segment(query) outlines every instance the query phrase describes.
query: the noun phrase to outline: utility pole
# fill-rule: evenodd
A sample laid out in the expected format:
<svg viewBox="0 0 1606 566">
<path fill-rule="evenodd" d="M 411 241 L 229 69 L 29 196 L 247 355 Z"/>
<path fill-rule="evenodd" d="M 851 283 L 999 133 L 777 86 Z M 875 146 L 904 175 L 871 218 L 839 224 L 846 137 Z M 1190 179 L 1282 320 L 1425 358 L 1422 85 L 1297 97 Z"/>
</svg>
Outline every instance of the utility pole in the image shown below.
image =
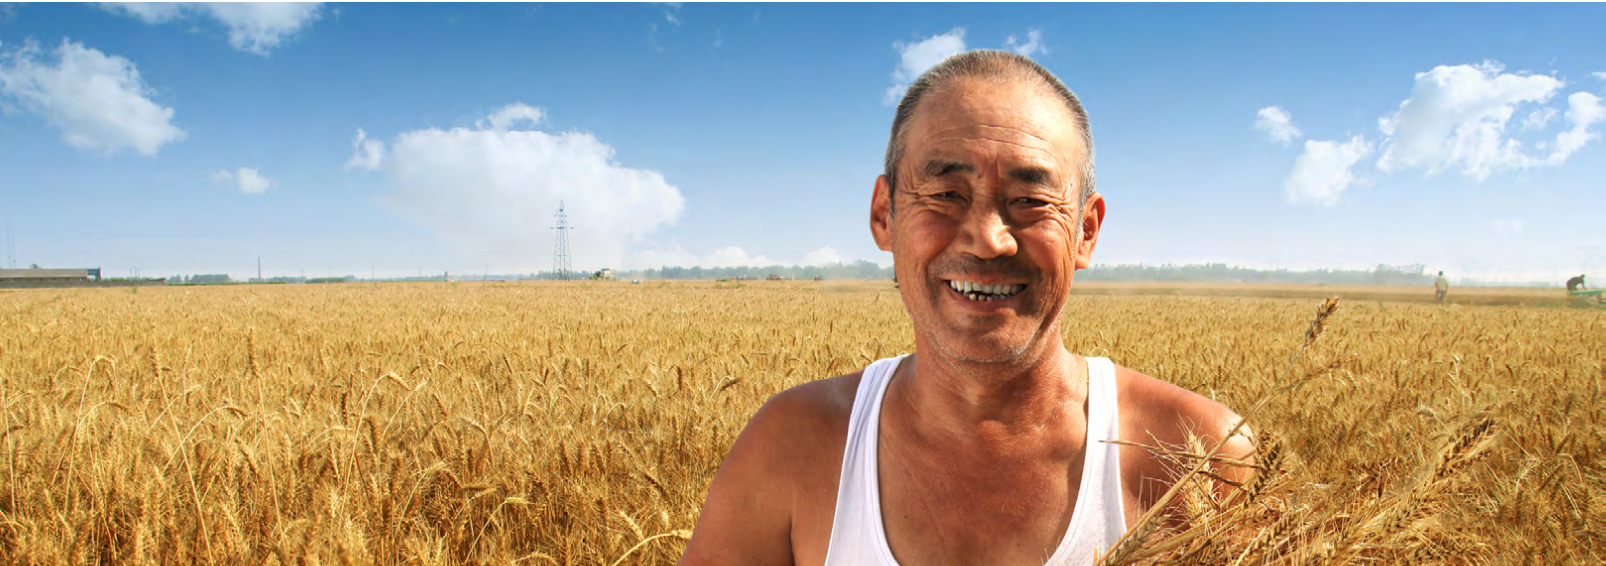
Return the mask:
<svg viewBox="0 0 1606 566">
<path fill-rule="evenodd" d="M 554 255 L 554 271 L 558 280 L 570 280 L 570 272 L 572 268 L 570 258 L 568 232 L 573 229 L 568 225 L 562 201 L 560 201 L 560 206 L 556 216 L 556 225 L 552 229 L 557 230 Z"/>
<path fill-rule="evenodd" d="M 263 281 L 261 265 L 261 260 L 260 255 L 257 259 L 257 273 L 258 275 L 257 280 L 259 283 Z"/>
</svg>

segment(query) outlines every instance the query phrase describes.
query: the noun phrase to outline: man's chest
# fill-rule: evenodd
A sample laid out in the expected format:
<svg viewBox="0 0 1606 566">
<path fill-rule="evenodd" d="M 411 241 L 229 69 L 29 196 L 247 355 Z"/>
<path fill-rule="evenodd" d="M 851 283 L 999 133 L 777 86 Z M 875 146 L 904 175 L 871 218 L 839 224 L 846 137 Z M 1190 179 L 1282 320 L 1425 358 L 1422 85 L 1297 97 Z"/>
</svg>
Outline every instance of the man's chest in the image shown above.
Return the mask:
<svg viewBox="0 0 1606 566">
<path fill-rule="evenodd" d="M 1082 475 L 1079 462 L 1039 462 L 1001 461 L 940 455 L 933 457 L 916 457 L 887 453 L 880 461 L 880 491 L 882 515 L 888 546 L 902 564 L 1042 564 L 1055 550 L 1071 520 Z"/>
</svg>

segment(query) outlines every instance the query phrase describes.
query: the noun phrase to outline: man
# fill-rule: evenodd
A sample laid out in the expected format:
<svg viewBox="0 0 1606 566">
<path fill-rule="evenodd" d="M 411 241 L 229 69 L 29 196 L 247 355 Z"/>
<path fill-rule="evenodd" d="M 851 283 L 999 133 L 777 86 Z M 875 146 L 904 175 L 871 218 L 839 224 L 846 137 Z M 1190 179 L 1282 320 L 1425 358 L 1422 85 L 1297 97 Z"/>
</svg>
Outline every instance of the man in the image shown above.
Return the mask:
<svg viewBox="0 0 1606 566">
<path fill-rule="evenodd" d="M 896 112 L 883 175 L 876 179 L 869 220 L 875 241 L 894 256 L 898 287 L 916 333 L 915 354 L 876 362 L 865 370 L 792 388 L 773 397 L 752 417 L 717 473 L 682 564 L 1081 564 L 1104 551 L 1165 492 L 1178 470 L 1142 448 L 1112 444 L 1109 440 L 1182 445 L 1191 431 L 1211 447 L 1239 422 L 1236 414 L 1214 401 L 1099 358 L 1084 358 L 1065 351 L 1059 330 L 1073 272 L 1088 267 L 1107 205 L 1093 189 L 1092 139 L 1081 103 L 1051 74 L 1022 56 L 1000 51 L 972 51 L 949 58 L 913 83 Z M 1232 438 L 1224 455 L 1244 459 L 1253 449 L 1243 432 Z M 1214 472 L 1241 481 L 1249 470 L 1222 466 Z"/>
<path fill-rule="evenodd" d="M 1566 285 L 1567 290 L 1569 293 L 1577 291 L 1586 290 L 1584 283 L 1585 283 L 1585 276 L 1581 274 L 1567 280 Z"/>
<path fill-rule="evenodd" d="M 1442 269 L 1435 280 L 1436 296 L 1436 302 L 1443 303 L 1446 297 L 1449 286 L 1448 280 L 1444 276 Z"/>
</svg>

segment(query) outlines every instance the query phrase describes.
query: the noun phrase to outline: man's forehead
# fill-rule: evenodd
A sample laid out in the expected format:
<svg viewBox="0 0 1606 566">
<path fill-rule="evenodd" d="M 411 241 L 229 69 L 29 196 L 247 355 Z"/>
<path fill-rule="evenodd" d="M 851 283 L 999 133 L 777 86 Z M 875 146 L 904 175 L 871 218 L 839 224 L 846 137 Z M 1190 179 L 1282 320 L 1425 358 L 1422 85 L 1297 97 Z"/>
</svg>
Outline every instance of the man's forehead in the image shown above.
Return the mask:
<svg viewBox="0 0 1606 566">
<path fill-rule="evenodd" d="M 966 78 L 955 80 L 935 90 L 919 105 L 908 126 L 907 148 L 915 152 L 977 140 L 988 140 L 1016 146 L 1067 165 L 1080 157 L 1080 143 L 1074 118 L 1068 108 L 1050 89 L 1031 80 L 983 80 Z M 921 167 L 917 162 L 909 166 Z"/>
</svg>

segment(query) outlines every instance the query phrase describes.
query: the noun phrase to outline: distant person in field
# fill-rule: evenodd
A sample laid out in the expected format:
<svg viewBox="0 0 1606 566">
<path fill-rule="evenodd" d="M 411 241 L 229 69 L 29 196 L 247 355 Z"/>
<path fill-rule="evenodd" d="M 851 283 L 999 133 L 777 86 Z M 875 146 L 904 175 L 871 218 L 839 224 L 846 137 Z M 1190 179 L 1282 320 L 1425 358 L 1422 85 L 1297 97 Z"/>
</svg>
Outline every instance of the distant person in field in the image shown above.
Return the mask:
<svg viewBox="0 0 1606 566">
<path fill-rule="evenodd" d="M 1572 292 L 1586 290 L 1585 283 L 1585 276 L 1582 274 L 1571 278 L 1566 283 L 1567 291 Z"/>
<path fill-rule="evenodd" d="M 1439 271 L 1435 281 L 1436 295 L 1436 302 L 1443 303 L 1446 297 L 1449 287 L 1449 282 L 1445 277 L 1443 271 Z"/>
<path fill-rule="evenodd" d="M 869 213 L 871 233 L 881 249 L 893 253 L 898 288 L 915 330 L 915 353 L 874 362 L 863 370 L 798 386 L 774 396 L 751 418 L 716 474 L 682 565 L 1086 564 L 1111 545 L 1168 490 L 1179 469 L 1145 449 L 1108 443 L 1113 440 L 1181 445 L 1192 432 L 1210 448 L 1239 422 L 1239 416 L 1220 403 L 1100 358 L 1083 357 L 1065 350 L 1060 328 L 1069 293 L 1074 272 L 1089 265 L 1106 211 L 1106 200 L 1094 190 L 1092 137 L 1082 104 L 1055 76 L 1023 56 L 1001 51 L 970 51 L 947 59 L 913 82 L 896 111 L 882 175 L 876 179 Z M 1253 448 L 1243 429 L 1228 442 L 1225 457 L 1248 458 Z M 1249 476 L 1247 468 L 1220 466 L 1211 471 L 1233 482 Z"/>
</svg>

